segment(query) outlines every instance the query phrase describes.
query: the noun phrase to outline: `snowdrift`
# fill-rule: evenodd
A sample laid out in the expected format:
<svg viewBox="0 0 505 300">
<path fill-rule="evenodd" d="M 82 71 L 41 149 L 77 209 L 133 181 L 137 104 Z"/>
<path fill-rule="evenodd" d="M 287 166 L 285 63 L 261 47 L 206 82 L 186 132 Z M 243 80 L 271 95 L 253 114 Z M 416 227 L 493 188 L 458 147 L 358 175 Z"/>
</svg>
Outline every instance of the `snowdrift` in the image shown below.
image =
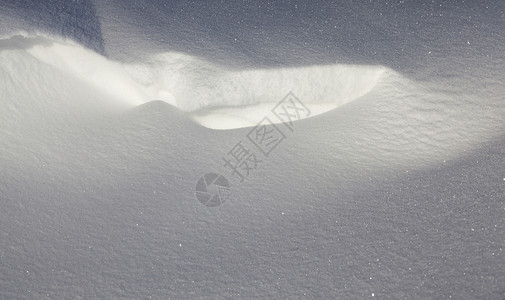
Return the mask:
<svg viewBox="0 0 505 300">
<path fill-rule="evenodd" d="M 195 57 L 179 53 L 166 53 L 156 55 L 141 63 L 127 64 L 112 61 L 75 43 L 40 35 L 36 36 L 18 35 L 0 39 L 0 52 L 3 57 L 3 69 L 9 77 L 29 70 L 33 73 L 35 69 L 50 68 L 49 74 L 60 74 L 65 79 L 45 78 L 44 89 L 61 94 L 61 83 L 68 80 L 81 82 L 90 89 L 107 96 L 108 102 L 127 107 L 131 107 L 154 100 L 162 100 L 186 112 L 194 121 L 209 128 L 224 129 L 253 126 L 275 106 L 288 92 L 292 92 L 308 106 L 314 116 L 336 108 L 366 95 L 385 79 L 399 80 L 400 76 L 388 68 L 376 66 L 340 65 L 311 66 L 294 68 L 272 69 L 237 70 L 227 69 Z M 61 100 L 74 103 L 76 98 L 82 98 L 82 93 L 76 93 L 68 90 L 74 100 Z M 11 78 L 14 85 L 20 82 L 26 83 L 26 79 Z M 21 71 L 18 64 L 32 62 L 35 66 L 25 66 Z M 32 83 L 39 86 L 42 78 L 35 78 Z M 18 96 L 4 95 L 3 99 L 13 99 Z M 12 61 L 17 61 L 16 65 L 5 65 Z M 5 88 L 2 92 L 14 90 Z"/>
</svg>

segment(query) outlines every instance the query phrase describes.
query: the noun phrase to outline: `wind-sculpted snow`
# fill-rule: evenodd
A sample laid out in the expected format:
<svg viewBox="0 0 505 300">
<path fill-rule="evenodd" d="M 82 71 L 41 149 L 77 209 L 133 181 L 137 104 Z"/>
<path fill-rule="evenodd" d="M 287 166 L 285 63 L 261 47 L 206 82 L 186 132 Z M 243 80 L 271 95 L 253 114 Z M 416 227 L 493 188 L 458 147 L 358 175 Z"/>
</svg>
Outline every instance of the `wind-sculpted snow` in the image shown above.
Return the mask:
<svg viewBox="0 0 505 300">
<path fill-rule="evenodd" d="M 369 149 L 374 149 L 376 159 L 390 165 L 392 157 L 386 158 L 392 151 L 405 153 L 392 160 L 422 160 L 457 153 L 453 148 L 469 149 L 475 141 L 488 139 L 499 134 L 498 125 L 503 123 L 503 107 L 491 99 L 476 102 L 473 91 L 456 98 L 437 90 L 437 86 L 426 86 L 416 83 L 385 67 L 342 64 L 285 68 L 253 69 L 230 69 L 202 59 L 179 53 L 157 54 L 133 65 L 112 61 L 75 43 L 45 36 L 33 36 L 22 34 L 0 39 L 0 50 L 2 79 L 0 91 L 5 107 L 0 113 L 4 127 L 15 126 L 13 120 L 26 124 L 41 122 L 45 123 L 61 118 L 76 121 L 75 115 L 103 115 L 106 111 L 119 113 L 154 100 L 161 100 L 185 112 L 190 119 L 209 128 L 230 129 L 256 125 L 289 92 L 293 92 L 312 112 L 311 117 L 345 106 L 351 110 L 358 109 L 349 120 L 338 127 L 334 135 L 354 142 L 343 146 L 351 154 L 366 158 Z M 354 149 L 358 142 L 367 147 Z M 322 119 L 333 119 L 335 114 L 330 114 Z M 360 121 L 360 126 L 348 126 Z M 450 106 L 451 114 L 444 112 Z"/>
<path fill-rule="evenodd" d="M 212 128 L 226 129 L 240 127 L 253 126 L 275 106 L 288 92 L 292 92 L 302 99 L 312 112 L 312 116 L 331 110 L 357 99 L 371 91 L 382 79 L 396 76 L 396 79 L 401 80 L 393 71 L 380 66 L 332 65 L 269 69 L 230 70 L 203 60 L 179 53 L 171 53 L 154 56 L 148 63 L 140 65 L 126 65 L 125 68 L 138 82 L 144 86 L 153 99 L 161 99 L 191 114 L 192 118 L 203 125 Z"/>
<path fill-rule="evenodd" d="M 493 66 L 466 68 L 454 77 L 438 76 L 428 82 L 416 80 L 382 65 L 354 64 L 309 64 L 292 67 L 232 67 L 219 64 L 210 59 L 176 52 L 163 52 L 124 62 L 111 60 L 69 39 L 27 32 L 2 36 L 0 44 L 0 298 L 106 298 L 303 298 L 365 298 L 373 296 L 388 298 L 502 298 L 504 277 L 503 251 L 504 137 L 505 111 L 503 93 L 500 59 Z M 295 122 L 288 136 L 269 157 L 257 155 L 262 161 L 243 183 L 223 163 L 223 157 L 250 132 L 250 128 L 290 91 L 312 110 L 311 117 Z M 195 183 L 206 172 L 217 172 L 228 179 L 231 187 L 229 200 L 212 210 L 195 199 Z"/>
<path fill-rule="evenodd" d="M 353 117 L 335 129 L 334 135 L 355 142 L 341 146 L 362 160 L 372 148 L 377 160 L 390 165 L 392 161 L 421 160 L 457 153 L 453 147 L 470 147 L 474 141 L 489 138 L 497 134 L 496 125 L 504 122 L 499 118 L 503 111 L 493 103 L 474 103 L 472 94 L 455 99 L 418 84 L 385 67 L 352 65 L 332 65 L 271 69 L 231 69 L 180 53 L 160 54 L 135 64 L 128 64 L 112 61 L 73 42 L 42 36 L 17 35 L 0 39 L 0 48 L 2 80 L 0 92 L 6 108 L 0 112 L 4 127 L 15 126 L 13 119 L 24 124 L 52 122 L 61 118 L 76 122 L 75 115 L 103 115 L 106 111 L 119 113 L 154 100 L 161 100 L 185 112 L 189 118 L 209 128 L 230 129 L 256 125 L 288 92 L 293 92 L 312 112 L 311 117 L 351 104 L 347 109 L 354 110 Z M 402 151 L 402 155 L 386 158 L 392 152 Z M 445 113 L 443 107 L 451 107 L 451 116 Z M 468 115 L 481 110 L 479 118 Z M 330 114 L 322 119 L 333 119 L 335 114 Z M 348 126 L 360 121 L 360 126 Z M 354 148 L 360 143 L 365 147 Z M 365 122 L 365 117 L 374 122 Z"/>
<path fill-rule="evenodd" d="M 8 51 L 9 55 L 28 55 L 76 79 L 93 86 L 98 90 L 131 105 L 136 105 L 153 100 L 162 100 L 188 113 L 196 122 L 211 128 L 227 129 L 239 127 L 254 126 L 287 92 L 292 92 L 304 100 L 314 116 L 341 106 L 365 95 L 376 87 L 384 79 L 401 81 L 401 77 L 390 69 L 378 66 L 343 65 L 342 64 L 272 69 L 231 70 L 181 53 L 159 54 L 142 63 L 132 64 L 123 64 L 112 61 L 73 42 L 54 39 L 47 37 L 17 35 L 0 40 L 0 51 Z"/>
<path fill-rule="evenodd" d="M 42 1 L 20 0 L 4 0 L 0 5 L 0 35 L 8 35 L 18 31 L 23 31 L 35 34 L 40 32 L 74 40 L 99 53 L 104 54 L 104 42 L 102 38 L 101 27 L 99 18 L 96 14 L 95 6 L 91 0 L 76 0 L 72 1 L 62 0 L 46 0 Z"/>
</svg>

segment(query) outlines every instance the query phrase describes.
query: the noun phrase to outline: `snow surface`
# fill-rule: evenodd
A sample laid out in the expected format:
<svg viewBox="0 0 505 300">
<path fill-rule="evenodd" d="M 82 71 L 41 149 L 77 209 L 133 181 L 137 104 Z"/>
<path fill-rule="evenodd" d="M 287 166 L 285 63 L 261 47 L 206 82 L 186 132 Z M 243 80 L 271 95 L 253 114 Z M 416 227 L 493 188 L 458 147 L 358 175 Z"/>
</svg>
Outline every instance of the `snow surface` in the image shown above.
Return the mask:
<svg viewBox="0 0 505 300">
<path fill-rule="evenodd" d="M 304 99 L 304 104 L 311 110 L 311 117 L 336 108 L 361 97 L 375 88 L 380 79 L 387 78 L 398 75 L 384 67 L 351 65 L 336 65 L 236 71 L 223 68 L 190 56 L 179 53 L 169 53 L 157 55 L 140 64 L 122 64 L 108 60 L 104 57 L 75 43 L 39 36 L 17 35 L 0 40 L 0 46 L 18 55 L 18 49 L 38 60 L 76 78 L 113 97 L 133 105 L 138 105 L 156 99 L 164 101 L 187 112 L 192 119 L 207 127 L 217 129 L 229 129 L 256 125 L 289 91 Z"/>
<path fill-rule="evenodd" d="M 6 1 L 0 14 L 0 235 L 0 298 L 14 299 L 69 298 L 332 298 L 478 298 L 501 299 L 505 296 L 505 201 L 505 107 L 504 8 L 502 3 L 418 4 L 297 4 L 278 2 L 270 4 L 178 3 L 163 6 L 154 1 L 54 1 L 43 2 Z M 285 131 L 287 138 L 242 182 L 223 166 L 222 158 L 238 141 L 245 141 L 250 129 L 290 90 L 313 111 L 312 117 L 294 123 L 294 132 Z M 219 172 L 231 182 L 231 199 L 215 209 L 201 205 L 194 197 L 195 182 L 206 172 Z M 361 39 L 371 42 L 366 50 L 352 44 Z M 320 30 L 339 25 L 335 32 L 320 36 Z M 329 49 L 326 43 L 339 41 Z"/>
</svg>

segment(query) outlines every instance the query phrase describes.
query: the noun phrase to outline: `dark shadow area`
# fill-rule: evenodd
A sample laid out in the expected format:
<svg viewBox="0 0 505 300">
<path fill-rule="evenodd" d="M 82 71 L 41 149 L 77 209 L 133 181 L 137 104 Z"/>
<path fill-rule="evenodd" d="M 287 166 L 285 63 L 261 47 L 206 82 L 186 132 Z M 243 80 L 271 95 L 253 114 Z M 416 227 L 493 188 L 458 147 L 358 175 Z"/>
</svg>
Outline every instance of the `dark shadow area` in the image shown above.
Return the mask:
<svg viewBox="0 0 505 300">
<path fill-rule="evenodd" d="M 292 1 L 175 1 L 163 4 L 155 0 L 139 1 L 111 0 L 112 4 L 126 23 L 139 25 L 136 29 L 146 45 L 127 45 L 125 49 L 106 49 L 110 56 L 121 59 L 139 47 L 146 50 L 141 55 L 170 51 L 179 51 L 198 56 L 230 66 L 255 68 L 339 63 L 351 63 L 385 65 L 403 73 L 409 73 L 430 64 L 434 69 L 440 64 L 439 59 L 470 60 L 498 59 L 499 51 L 489 45 L 492 40 L 497 45 L 503 42 L 505 3 L 496 1 L 351 1 L 318 1 L 314 2 Z"/>
<path fill-rule="evenodd" d="M 7 39 L 0 39 L 0 51 L 4 50 L 27 49 L 31 48 L 37 45 L 50 46 L 54 43 L 46 38 L 40 37 L 31 37 L 33 38 L 26 37 L 19 35 L 17 35 Z"/>
<path fill-rule="evenodd" d="M 103 54 L 104 50 L 103 42 L 99 20 L 96 13 L 94 5 L 92 1 L 84 0 L 76 0 L 72 1 L 62 0 L 47 0 L 41 1 L 19 0 L 4 0 L 0 5 L 0 9 L 5 9 L 13 13 L 19 18 L 25 21 L 29 28 L 23 28 L 29 32 L 38 31 L 47 33 L 72 39 L 97 52 Z"/>
</svg>

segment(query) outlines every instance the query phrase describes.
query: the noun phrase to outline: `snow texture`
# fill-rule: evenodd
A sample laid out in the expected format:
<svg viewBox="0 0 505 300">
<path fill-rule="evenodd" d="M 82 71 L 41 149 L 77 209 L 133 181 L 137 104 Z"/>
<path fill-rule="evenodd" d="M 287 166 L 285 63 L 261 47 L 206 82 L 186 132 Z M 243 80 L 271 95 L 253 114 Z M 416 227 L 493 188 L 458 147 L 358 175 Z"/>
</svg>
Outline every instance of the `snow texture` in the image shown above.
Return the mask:
<svg viewBox="0 0 505 300">
<path fill-rule="evenodd" d="M 451 3 L 440 1 L 352 3 L 237 2 L 77 1 L 3 1 L 0 8 L 0 299 L 116 298 L 127 299 L 313 298 L 318 299 L 409 298 L 502 299 L 505 295 L 505 110 L 504 3 L 498 2 Z M 221 160 L 239 141 L 246 144 L 251 127 L 266 116 L 275 120 L 270 109 L 291 91 L 313 112 L 309 118 L 294 122 L 292 131 L 277 123 L 287 138 L 267 156 L 257 153 L 261 161 L 242 183 Z M 230 198 L 218 207 L 208 208 L 195 199 L 195 183 L 208 171 L 224 175 L 231 184 Z"/>
</svg>

